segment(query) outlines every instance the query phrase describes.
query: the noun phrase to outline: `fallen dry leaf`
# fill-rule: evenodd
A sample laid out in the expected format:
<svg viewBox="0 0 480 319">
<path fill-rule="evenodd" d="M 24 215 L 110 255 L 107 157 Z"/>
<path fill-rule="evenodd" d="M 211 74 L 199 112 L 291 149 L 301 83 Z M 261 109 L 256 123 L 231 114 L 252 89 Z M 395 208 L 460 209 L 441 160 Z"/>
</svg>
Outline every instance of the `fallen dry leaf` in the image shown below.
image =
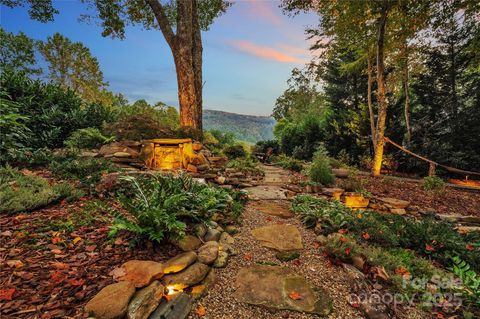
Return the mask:
<svg viewBox="0 0 480 319">
<path fill-rule="evenodd" d="M 14 288 L 7 288 L 5 289 L 1 289 L 0 292 L 0 300 L 9 301 L 11 301 L 13 298 L 13 294 L 15 293 L 16 289 Z"/>
<path fill-rule="evenodd" d="M 196 315 L 199 315 L 197 316 L 201 317 L 205 316 L 206 312 L 206 308 L 205 307 L 200 305 L 200 306 L 197 307 L 195 311 Z"/>
<path fill-rule="evenodd" d="M 289 293 L 289 295 L 288 295 L 290 299 L 294 300 L 298 300 L 302 299 L 301 295 L 297 292 L 295 291 L 291 291 L 293 292 Z"/>
<path fill-rule="evenodd" d="M 370 236 L 368 232 L 366 232 L 362 234 L 363 239 L 368 240 L 370 239 Z"/>
<path fill-rule="evenodd" d="M 126 275 L 126 272 L 124 268 L 122 267 L 118 267 L 116 268 L 115 268 L 108 274 L 112 276 L 114 280 L 118 280 L 117 279 Z"/>
<path fill-rule="evenodd" d="M 9 267 L 13 268 L 13 267 L 18 269 L 19 268 L 23 267 L 24 265 L 22 261 L 18 260 L 7 260 L 6 262 Z"/>
<path fill-rule="evenodd" d="M 253 260 L 253 256 L 250 254 L 245 254 L 244 256 L 244 260 L 248 261 L 252 261 Z"/>
</svg>

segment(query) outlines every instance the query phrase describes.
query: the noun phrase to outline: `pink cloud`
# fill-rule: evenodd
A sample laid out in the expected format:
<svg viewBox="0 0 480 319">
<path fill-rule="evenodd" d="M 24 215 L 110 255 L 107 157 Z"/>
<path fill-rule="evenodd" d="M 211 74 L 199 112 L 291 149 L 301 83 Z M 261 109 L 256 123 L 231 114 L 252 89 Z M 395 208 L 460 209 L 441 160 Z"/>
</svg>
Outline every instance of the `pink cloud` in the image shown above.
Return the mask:
<svg viewBox="0 0 480 319">
<path fill-rule="evenodd" d="M 266 59 L 284 63 L 305 63 L 305 60 L 290 54 L 285 53 L 278 50 L 270 47 L 262 46 L 256 44 L 249 41 L 241 40 L 237 40 L 235 41 L 230 41 L 230 44 L 238 50 L 248 54 Z"/>
<path fill-rule="evenodd" d="M 252 0 L 248 3 L 250 4 L 249 9 L 250 14 L 261 18 L 275 25 L 279 26 L 283 25 L 283 22 L 281 18 L 274 12 L 270 6 L 269 7 L 268 1 L 262 0 Z"/>
</svg>

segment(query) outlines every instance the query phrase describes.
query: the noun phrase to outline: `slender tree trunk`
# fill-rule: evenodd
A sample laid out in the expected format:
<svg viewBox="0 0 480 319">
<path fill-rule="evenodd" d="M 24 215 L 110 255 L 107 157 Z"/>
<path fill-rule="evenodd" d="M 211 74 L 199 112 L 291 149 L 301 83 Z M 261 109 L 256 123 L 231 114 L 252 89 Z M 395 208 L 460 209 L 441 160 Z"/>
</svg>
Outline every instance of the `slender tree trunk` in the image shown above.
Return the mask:
<svg viewBox="0 0 480 319">
<path fill-rule="evenodd" d="M 410 123 L 410 107 L 409 86 L 409 78 L 408 63 L 408 59 L 405 66 L 403 84 L 403 86 L 405 98 L 404 113 L 406 126 L 406 131 L 407 143 L 410 144 L 412 135 L 412 131 Z"/>
<path fill-rule="evenodd" d="M 368 54 L 367 61 L 367 72 L 368 76 L 367 93 L 367 101 L 368 105 L 370 122 L 371 132 L 372 143 L 375 150 L 376 144 L 376 135 L 375 122 L 375 118 L 372 101 L 372 95 L 373 73 L 373 69 L 372 62 L 370 56 L 370 54 Z"/>
<path fill-rule="evenodd" d="M 203 114 L 203 98 L 202 94 L 203 90 L 202 61 L 203 48 L 202 46 L 201 31 L 199 23 L 197 5 L 197 0 L 192 0 L 193 8 L 192 17 L 193 31 L 193 46 L 192 50 L 193 58 L 193 63 L 194 81 L 196 96 L 195 117 L 196 127 L 197 133 L 202 133 L 203 127 L 202 112 Z"/>
<path fill-rule="evenodd" d="M 387 90 L 386 85 L 384 58 L 384 44 L 385 30 L 388 12 L 388 8 L 382 8 L 381 17 L 379 21 L 377 44 L 377 81 L 378 91 L 377 96 L 379 107 L 379 112 L 376 129 L 376 143 L 374 160 L 372 170 L 372 176 L 380 176 L 383 158 L 384 146 L 385 145 L 384 136 L 386 125 L 388 103 L 386 95 Z"/>
</svg>

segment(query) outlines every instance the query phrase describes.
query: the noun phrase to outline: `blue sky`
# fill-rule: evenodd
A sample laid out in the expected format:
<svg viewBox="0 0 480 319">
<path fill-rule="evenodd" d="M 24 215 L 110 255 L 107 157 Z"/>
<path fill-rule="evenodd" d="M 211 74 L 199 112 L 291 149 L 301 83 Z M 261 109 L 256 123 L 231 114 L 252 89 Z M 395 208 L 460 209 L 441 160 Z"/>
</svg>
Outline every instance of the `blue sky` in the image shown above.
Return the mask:
<svg viewBox="0 0 480 319">
<path fill-rule="evenodd" d="M 304 14 L 291 18 L 284 15 L 278 7 L 279 1 L 260 0 L 254 1 L 237 0 L 227 13 L 217 19 L 208 31 L 203 33 L 204 57 L 203 71 L 204 77 L 204 108 L 220 110 L 245 114 L 270 115 L 276 99 L 285 89 L 287 80 L 293 67 L 301 67 L 310 59 L 310 55 L 304 33 L 305 26 L 316 25 L 318 17 L 312 14 Z M 98 59 L 105 78 L 110 84 L 110 91 L 123 93 L 132 101 L 143 98 L 150 102 L 162 101 L 168 104 L 178 106 L 175 70 L 171 53 L 160 30 L 144 30 L 139 26 L 127 27 L 125 40 L 107 38 L 101 37 L 101 28 L 94 24 L 88 24 L 78 21 L 80 14 L 88 12 L 86 6 L 79 1 L 54 1 L 54 5 L 60 12 L 55 21 L 44 24 L 30 19 L 25 8 L 12 9 L 1 7 L 0 23 L 7 31 L 16 33 L 22 31 L 32 38 L 44 40 L 55 32 L 59 32 L 73 40 L 83 42 Z"/>
</svg>

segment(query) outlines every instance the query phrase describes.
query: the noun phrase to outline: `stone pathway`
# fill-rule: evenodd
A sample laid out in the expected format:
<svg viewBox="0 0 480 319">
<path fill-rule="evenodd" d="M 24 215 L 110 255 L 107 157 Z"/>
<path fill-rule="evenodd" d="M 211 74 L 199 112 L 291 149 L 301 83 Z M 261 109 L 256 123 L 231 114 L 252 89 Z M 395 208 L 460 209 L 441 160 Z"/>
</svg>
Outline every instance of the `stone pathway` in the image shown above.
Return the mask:
<svg viewBox="0 0 480 319">
<path fill-rule="evenodd" d="M 351 284 L 345 271 L 341 268 L 330 266 L 328 262 L 321 254 L 313 232 L 305 229 L 289 210 L 290 203 L 287 199 L 288 190 L 281 188 L 283 184 L 289 183 L 289 173 L 277 167 L 265 166 L 265 181 L 262 185 L 245 189 L 249 192 L 250 201 L 243 214 L 243 221 L 232 248 L 238 253 L 230 258 L 227 267 L 217 270 L 217 281 L 194 306 L 189 318 L 198 318 L 195 309 L 204 307 L 206 311 L 205 318 L 230 318 L 241 319 L 260 318 L 264 319 L 291 318 L 316 318 L 320 315 L 330 318 L 363 318 L 359 311 L 347 303 Z"/>
</svg>

